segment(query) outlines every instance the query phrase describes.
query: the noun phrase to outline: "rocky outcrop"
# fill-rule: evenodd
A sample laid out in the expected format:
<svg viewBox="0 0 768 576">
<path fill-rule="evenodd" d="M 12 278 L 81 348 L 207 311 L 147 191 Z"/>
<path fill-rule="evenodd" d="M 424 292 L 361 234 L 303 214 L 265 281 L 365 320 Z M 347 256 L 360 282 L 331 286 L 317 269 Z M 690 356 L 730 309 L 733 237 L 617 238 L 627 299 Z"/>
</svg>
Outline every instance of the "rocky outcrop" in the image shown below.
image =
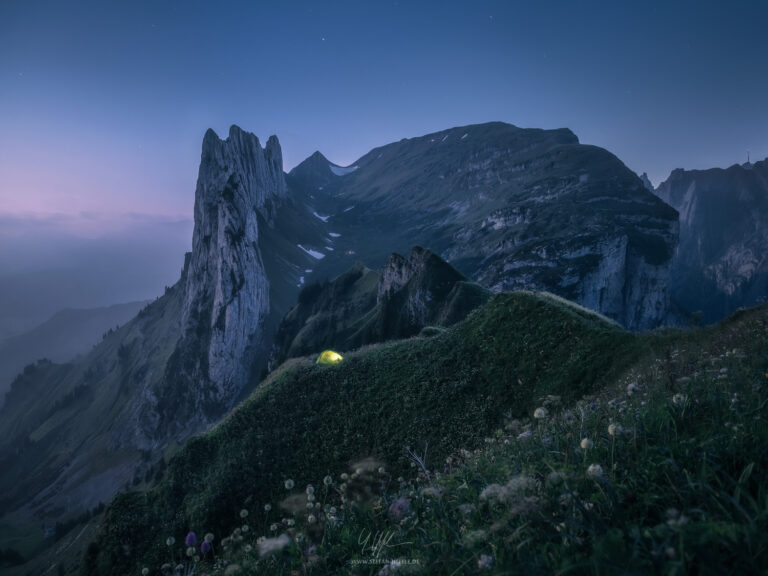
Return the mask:
<svg viewBox="0 0 768 576">
<path fill-rule="evenodd" d="M 654 192 L 655 189 L 646 172 L 643 172 L 640 178 L 645 188 L 651 192 Z"/>
<path fill-rule="evenodd" d="M 450 292 L 458 282 L 466 281 L 465 277 L 432 252 L 417 246 L 412 248 L 407 259 L 398 254 L 391 254 L 381 274 L 377 290 L 377 302 L 382 308 L 382 317 L 387 318 L 401 316 L 397 323 L 412 326 L 411 330 L 405 329 L 403 336 L 409 331 L 415 331 L 435 321 L 438 315 L 437 311 L 445 306 Z"/>
<path fill-rule="evenodd" d="M 682 310 L 684 317 L 693 317 L 706 323 L 715 322 L 741 307 L 754 305 L 768 296 L 768 159 L 760 162 L 732 166 L 726 169 L 694 170 L 675 169 L 666 181 L 660 184 L 656 191 L 660 198 L 678 210 L 680 217 L 680 242 L 673 263 L 672 297 Z"/>
</svg>

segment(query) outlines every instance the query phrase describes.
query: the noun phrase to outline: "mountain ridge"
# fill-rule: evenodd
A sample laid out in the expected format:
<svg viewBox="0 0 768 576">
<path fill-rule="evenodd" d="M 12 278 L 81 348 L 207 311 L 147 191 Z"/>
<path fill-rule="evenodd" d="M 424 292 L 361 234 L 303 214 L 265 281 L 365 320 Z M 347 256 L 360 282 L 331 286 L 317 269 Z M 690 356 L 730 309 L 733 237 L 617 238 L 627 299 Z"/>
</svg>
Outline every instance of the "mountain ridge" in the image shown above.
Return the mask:
<svg viewBox="0 0 768 576">
<path fill-rule="evenodd" d="M 327 347 L 342 353 L 366 345 L 413 336 L 426 327 L 447 327 L 461 321 L 472 311 L 490 298 L 491 293 L 467 279 L 433 253 L 420 247 L 413 247 L 406 259 L 398 254 L 390 255 L 381 271 L 370 270 L 359 262 L 332 281 L 307 285 L 300 293 L 297 304 L 286 314 L 277 330 L 270 362 L 271 366 L 276 367 L 289 358 L 320 352 Z"/>
<path fill-rule="evenodd" d="M 318 268 L 331 277 L 343 271 L 359 253 L 371 254 L 370 259 L 383 260 L 390 251 L 404 251 L 415 244 L 430 248 L 468 277 L 494 290 L 525 289 L 548 290 L 597 310 L 638 331 L 662 324 L 668 308 L 667 296 L 668 268 L 677 240 L 677 213 L 644 188 L 642 181 L 611 153 L 595 146 L 582 145 L 570 130 L 523 129 L 499 122 L 454 128 L 377 147 L 353 163 L 359 169 L 316 185 L 306 178 L 308 165 L 300 164 L 286 176 L 327 224 L 327 229 L 339 235 L 332 254 L 326 253 Z M 379 239 L 380 249 L 370 241 L 373 236 Z"/>
</svg>

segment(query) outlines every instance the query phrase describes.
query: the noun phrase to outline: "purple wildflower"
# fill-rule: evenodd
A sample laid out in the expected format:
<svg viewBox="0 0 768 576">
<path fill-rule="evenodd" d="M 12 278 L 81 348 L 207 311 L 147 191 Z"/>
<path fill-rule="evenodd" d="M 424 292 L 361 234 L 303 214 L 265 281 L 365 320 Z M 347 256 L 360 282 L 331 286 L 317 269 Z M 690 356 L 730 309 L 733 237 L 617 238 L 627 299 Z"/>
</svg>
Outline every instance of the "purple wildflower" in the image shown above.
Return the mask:
<svg viewBox="0 0 768 576">
<path fill-rule="evenodd" d="M 188 547 L 192 547 L 196 546 L 197 542 L 196 534 L 193 532 L 189 532 L 186 537 L 185 542 L 186 546 Z"/>
<path fill-rule="evenodd" d="M 444 471 L 445 474 L 448 474 L 449 472 L 449 466 L 445 466 Z"/>
<path fill-rule="evenodd" d="M 204 556 L 211 551 L 211 544 L 207 541 L 204 540 L 201 544 L 200 549 L 203 556 Z"/>
<path fill-rule="evenodd" d="M 393 501 L 388 510 L 389 517 L 397 523 L 407 517 L 410 512 L 410 503 L 408 499 L 401 497 L 394 501 Z"/>
</svg>

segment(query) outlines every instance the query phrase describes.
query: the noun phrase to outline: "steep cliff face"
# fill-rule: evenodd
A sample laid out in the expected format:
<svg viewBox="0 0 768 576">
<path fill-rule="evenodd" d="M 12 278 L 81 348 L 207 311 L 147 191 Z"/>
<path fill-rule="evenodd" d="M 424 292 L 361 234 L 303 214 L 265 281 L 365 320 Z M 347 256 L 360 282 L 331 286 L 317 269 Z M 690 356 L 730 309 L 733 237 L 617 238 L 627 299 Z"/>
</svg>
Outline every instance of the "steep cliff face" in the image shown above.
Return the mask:
<svg viewBox="0 0 768 576">
<path fill-rule="evenodd" d="M 734 165 L 727 169 L 693 170 L 676 170 L 655 190 L 659 197 L 680 212 L 680 242 L 673 264 L 672 296 L 686 313 L 700 313 L 704 322 L 715 322 L 740 307 L 753 305 L 768 296 L 768 160 L 752 164 Z"/>
<path fill-rule="evenodd" d="M 408 335 L 429 324 L 439 323 L 446 306 L 452 301 L 450 296 L 457 284 L 466 282 L 466 278 L 436 255 L 430 251 L 417 246 L 412 248 L 407 259 L 397 254 L 391 255 L 382 271 L 377 291 L 377 302 L 382 310 L 381 314 L 384 321 L 404 326 L 401 336 Z"/>
<path fill-rule="evenodd" d="M 278 204 L 286 198 L 286 187 L 282 170 L 282 155 L 279 143 L 273 135 L 263 149 L 256 136 L 233 126 L 226 140 L 220 140 L 211 129 L 205 135 L 195 198 L 195 223 L 192 254 L 181 320 L 182 336 L 177 349 L 184 362 L 173 364 L 172 369 L 181 369 L 191 387 L 186 393 L 194 412 L 214 417 L 230 407 L 250 375 L 255 353 L 264 348 L 264 327 L 270 308 L 270 289 L 259 242 L 261 221 L 273 224 Z"/>
<path fill-rule="evenodd" d="M 452 129 L 376 148 L 331 179 L 313 187 L 309 175 L 319 173 L 317 157 L 293 170 L 288 179 L 322 215 L 328 230 L 336 235 L 318 271 L 338 274 L 354 257 L 369 262 L 383 259 L 390 250 L 402 251 L 415 244 L 431 249 L 472 280 L 497 291 L 521 288 L 547 290 L 586 305 L 637 331 L 659 326 L 667 316 L 669 268 L 678 233 L 677 213 L 647 190 L 640 179 L 607 150 L 581 144 L 570 130 L 523 129 L 499 122 Z"/>
</svg>

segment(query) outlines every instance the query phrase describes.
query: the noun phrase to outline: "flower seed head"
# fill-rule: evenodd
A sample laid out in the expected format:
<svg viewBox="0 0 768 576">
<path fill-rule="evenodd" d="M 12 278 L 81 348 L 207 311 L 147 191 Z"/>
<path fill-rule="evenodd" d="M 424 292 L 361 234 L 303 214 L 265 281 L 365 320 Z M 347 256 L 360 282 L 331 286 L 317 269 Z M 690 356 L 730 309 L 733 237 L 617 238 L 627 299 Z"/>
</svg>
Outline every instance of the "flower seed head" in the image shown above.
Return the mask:
<svg viewBox="0 0 768 576">
<path fill-rule="evenodd" d="M 588 477 L 593 478 L 599 478 L 603 476 L 603 470 L 601 464 L 591 464 L 588 468 L 586 473 Z"/>
</svg>

